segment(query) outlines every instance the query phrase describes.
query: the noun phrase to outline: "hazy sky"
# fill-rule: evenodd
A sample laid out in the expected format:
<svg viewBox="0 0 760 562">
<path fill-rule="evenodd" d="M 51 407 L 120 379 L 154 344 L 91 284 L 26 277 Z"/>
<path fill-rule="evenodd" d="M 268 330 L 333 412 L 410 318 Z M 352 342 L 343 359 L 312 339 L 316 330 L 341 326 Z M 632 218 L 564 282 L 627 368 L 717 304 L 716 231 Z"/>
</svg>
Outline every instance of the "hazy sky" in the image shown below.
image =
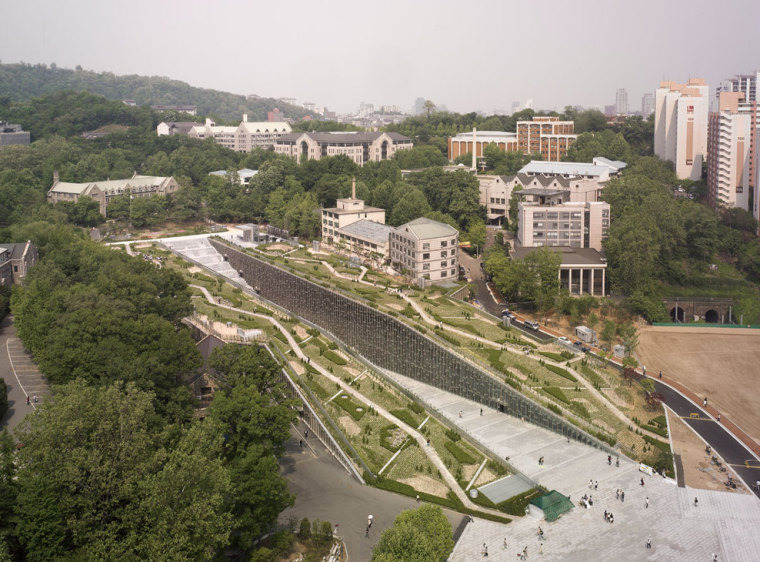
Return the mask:
<svg viewBox="0 0 760 562">
<path fill-rule="evenodd" d="M 760 68 L 760 0 L 488 0 L 480 1 L 354 0 L 290 1 L 228 0 L 23 0 L 0 0 L 0 61 L 56 64 L 60 67 L 129 74 L 168 76 L 195 85 L 243 94 L 294 98 L 341 112 L 356 111 L 360 102 L 411 108 L 416 97 L 424 97 L 458 112 L 510 109 L 512 102 L 533 99 L 536 108 L 560 108 L 569 104 L 600 106 L 614 103 L 617 88 L 627 88 L 631 111 L 640 109 L 642 93 L 653 91 L 662 79 L 684 81 L 690 76 L 705 77 L 713 90 L 719 79 Z"/>
</svg>

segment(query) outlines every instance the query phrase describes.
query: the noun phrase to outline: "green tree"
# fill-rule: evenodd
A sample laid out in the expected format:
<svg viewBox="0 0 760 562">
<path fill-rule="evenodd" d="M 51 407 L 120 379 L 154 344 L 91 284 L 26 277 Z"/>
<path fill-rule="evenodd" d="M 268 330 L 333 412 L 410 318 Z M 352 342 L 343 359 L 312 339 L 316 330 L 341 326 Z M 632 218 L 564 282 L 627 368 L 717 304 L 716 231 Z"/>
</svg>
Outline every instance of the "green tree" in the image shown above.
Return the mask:
<svg viewBox="0 0 760 562">
<path fill-rule="evenodd" d="M 393 208 L 389 224 L 396 226 L 404 224 L 410 221 L 423 216 L 431 211 L 431 209 L 425 196 L 419 189 L 412 188 L 403 195 Z"/>
<path fill-rule="evenodd" d="M 373 550 L 372 561 L 377 562 L 442 562 L 447 559 L 454 547 L 453 535 L 451 526 L 440 507 L 431 505 L 425 505 L 417 509 L 403 511 L 395 520 L 393 526 L 384 531 L 378 543 Z"/>
<path fill-rule="evenodd" d="M 221 435 L 212 424 L 195 425 L 186 431 L 178 428 L 165 432 L 152 404 L 153 396 L 130 385 L 115 384 L 107 387 L 89 387 L 81 381 L 58 387 L 55 401 L 48 402 L 26 421 L 18 436 L 25 444 L 19 454 L 17 521 L 18 535 L 31 561 L 63 557 L 170 559 L 206 557 L 225 542 L 229 534 L 230 518 L 224 508 L 224 499 L 229 492 L 229 479 L 218 457 L 222 441 Z"/>
<path fill-rule="evenodd" d="M 467 240 L 477 249 L 482 249 L 485 242 L 487 233 L 485 224 L 481 221 L 472 221 L 466 235 Z"/>
</svg>

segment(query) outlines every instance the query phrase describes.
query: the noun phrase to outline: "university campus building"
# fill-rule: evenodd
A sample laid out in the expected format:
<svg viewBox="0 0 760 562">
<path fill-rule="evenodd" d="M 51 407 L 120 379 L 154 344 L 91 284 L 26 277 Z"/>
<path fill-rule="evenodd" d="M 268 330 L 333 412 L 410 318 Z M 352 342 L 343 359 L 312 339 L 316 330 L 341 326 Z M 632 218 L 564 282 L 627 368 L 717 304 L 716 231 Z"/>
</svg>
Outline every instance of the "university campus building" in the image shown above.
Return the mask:
<svg viewBox="0 0 760 562">
<path fill-rule="evenodd" d="M 390 226 L 385 224 L 385 209 L 364 206 L 364 201 L 356 198 L 354 181 L 352 187 L 352 198 L 338 199 L 336 207 L 321 209 L 322 229 L 322 238 L 326 243 L 337 244 L 342 240 L 349 250 L 358 255 L 365 255 L 376 254 L 380 256 L 388 256 L 389 236 L 394 229 Z"/>
<path fill-rule="evenodd" d="M 518 121 L 516 125 L 516 133 L 497 131 L 487 131 L 477 132 L 476 128 L 472 132 L 462 133 L 448 139 L 448 157 L 451 162 L 458 157 L 469 152 L 474 152 L 474 158 L 483 157 L 485 147 L 493 142 L 502 152 L 519 151 L 526 154 L 540 153 L 545 161 L 558 161 L 562 159 L 578 136 L 574 134 L 574 121 L 561 121 L 555 116 L 536 116 L 530 121 Z"/>
<path fill-rule="evenodd" d="M 256 148 L 266 148 L 273 147 L 277 139 L 293 130 L 287 122 L 248 122 L 248 115 L 244 113 L 242 122 L 237 126 L 219 126 L 212 120 L 207 118 L 204 124 L 193 124 L 187 133 L 189 137 L 198 139 L 213 138 L 215 142 L 231 150 L 242 152 L 250 152 Z M 160 124 L 157 131 L 160 136 L 165 129 Z"/>
<path fill-rule="evenodd" d="M 425 218 L 418 218 L 396 228 L 390 235 L 390 255 L 391 265 L 398 271 L 409 274 L 412 282 L 422 287 L 442 281 L 456 281 L 458 274 L 458 231 L 449 225 Z"/>
<path fill-rule="evenodd" d="M 5 285 L 18 284 L 25 277 L 29 270 L 38 260 L 38 252 L 36 246 L 29 241 L 25 243 L 4 243 L 0 244 L 0 285 Z"/>
<path fill-rule="evenodd" d="M 406 136 L 393 132 L 304 132 L 302 133 L 290 133 L 279 137 L 274 144 L 275 152 L 292 157 L 299 163 L 309 160 L 318 160 L 324 157 L 342 155 L 347 156 L 357 164 L 361 166 L 366 162 L 387 160 L 400 150 L 413 148 L 413 142 Z"/>
<path fill-rule="evenodd" d="M 155 195 L 163 196 L 174 193 L 179 189 L 179 185 L 173 177 L 144 176 L 135 174 L 131 178 L 80 183 L 66 182 L 59 181 L 58 171 L 54 171 L 53 185 L 47 194 L 48 201 L 53 204 L 63 201 L 75 203 L 83 196 L 88 196 L 99 203 L 101 215 L 106 216 L 106 209 L 111 200 L 115 197 L 128 194 L 132 197 L 149 197 Z"/>
</svg>

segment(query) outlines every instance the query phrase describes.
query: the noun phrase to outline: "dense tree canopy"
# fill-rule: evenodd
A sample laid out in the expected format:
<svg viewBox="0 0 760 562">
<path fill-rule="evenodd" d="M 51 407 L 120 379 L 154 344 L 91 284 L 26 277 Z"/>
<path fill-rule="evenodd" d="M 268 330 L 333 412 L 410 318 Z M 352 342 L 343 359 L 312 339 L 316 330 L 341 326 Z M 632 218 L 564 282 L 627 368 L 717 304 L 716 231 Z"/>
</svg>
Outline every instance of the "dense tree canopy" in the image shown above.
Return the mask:
<svg viewBox="0 0 760 562">
<path fill-rule="evenodd" d="M 396 517 L 393 526 L 385 530 L 373 551 L 372 562 L 444 562 L 453 551 L 454 543 L 451 526 L 440 507 L 427 504 L 415 510 L 406 510 Z"/>
<path fill-rule="evenodd" d="M 63 557 L 97 559 L 152 559 L 181 560 L 203 558 L 227 542 L 231 526 L 231 516 L 225 508 L 225 499 L 230 491 L 230 478 L 219 456 L 223 440 L 221 430 L 212 423 L 162 429 L 162 421 L 154 408 L 152 395 L 137 389 L 135 385 L 116 383 L 101 387 L 88 386 L 82 380 L 58 387 L 55 400 L 47 403 L 33 416 L 27 417 L 19 435 L 24 445 L 18 455 L 16 520 L 18 537 L 29 560 L 49 560 Z"/>
</svg>

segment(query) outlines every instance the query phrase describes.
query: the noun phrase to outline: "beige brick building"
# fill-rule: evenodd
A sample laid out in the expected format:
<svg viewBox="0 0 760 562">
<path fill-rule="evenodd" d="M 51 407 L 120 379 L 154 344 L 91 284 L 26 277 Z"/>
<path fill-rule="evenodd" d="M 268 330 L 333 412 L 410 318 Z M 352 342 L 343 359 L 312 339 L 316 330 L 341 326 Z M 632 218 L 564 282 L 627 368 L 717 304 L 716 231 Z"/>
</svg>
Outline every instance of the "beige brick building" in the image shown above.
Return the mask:
<svg viewBox="0 0 760 562">
<path fill-rule="evenodd" d="M 413 147 L 412 141 L 406 136 L 393 132 L 305 132 L 282 135 L 275 142 L 275 152 L 295 158 L 298 163 L 308 160 L 318 160 L 322 157 L 344 155 L 348 157 L 360 166 L 366 162 L 387 160 L 400 150 L 409 149 Z"/>
<path fill-rule="evenodd" d="M 398 271 L 409 275 L 413 283 L 423 287 L 442 281 L 456 281 L 458 272 L 458 231 L 449 225 L 425 218 L 419 218 L 396 228 L 390 235 L 390 253 L 391 265 Z"/>
<path fill-rule="evenodd" d="M 174 193 L 180 188 L 174 177 L 141 176 L 136 174 L 127 179 L 110 180 L 82 183 L 60 182 L 57 170 L 54 174 L 54 182 L 47 194 L 48 201 L 53 204 L 63 201 L 67 201 L 75 203 L 83 196 L 89 196 L 100 204 L 100 213 L 106 217 L 106 209 L 111 200 L 115 197 L 128 194 L 132 197 L 149 197 L 155 195 L 163 196 Z"/>
</svg>

